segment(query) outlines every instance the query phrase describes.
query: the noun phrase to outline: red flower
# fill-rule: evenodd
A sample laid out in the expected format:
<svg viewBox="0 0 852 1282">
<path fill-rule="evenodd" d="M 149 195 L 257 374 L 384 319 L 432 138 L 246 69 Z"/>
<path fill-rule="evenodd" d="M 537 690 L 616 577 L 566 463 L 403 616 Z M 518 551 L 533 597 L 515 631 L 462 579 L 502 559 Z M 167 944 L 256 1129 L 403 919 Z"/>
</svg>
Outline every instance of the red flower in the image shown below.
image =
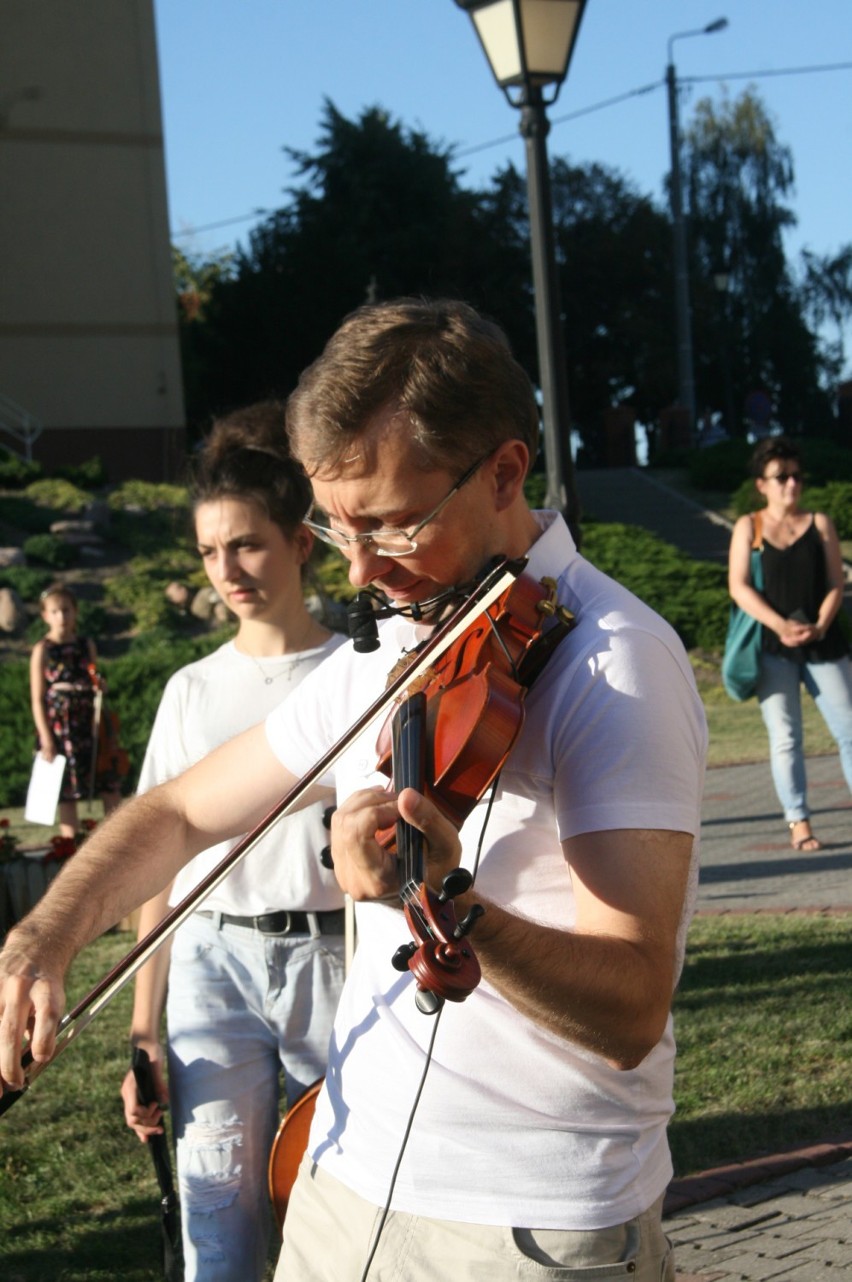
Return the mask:
<svg viewBox="0 0 852 1282">
<path fill-rule="evenodd" d="M 0 828 L 8 828 L 10 825 L 10 820 L 5 817 L 0 820 Z"/>
<path fill-rule="evenodd" d="M 69 857 L 76 852 L 76 840 L 72 837 L 67 837 L 59 835 L 54 835 L 50 841 L 50 848 L 46 854 L 44 859 L 51 860 L 57 860 Z"/>
</svg>

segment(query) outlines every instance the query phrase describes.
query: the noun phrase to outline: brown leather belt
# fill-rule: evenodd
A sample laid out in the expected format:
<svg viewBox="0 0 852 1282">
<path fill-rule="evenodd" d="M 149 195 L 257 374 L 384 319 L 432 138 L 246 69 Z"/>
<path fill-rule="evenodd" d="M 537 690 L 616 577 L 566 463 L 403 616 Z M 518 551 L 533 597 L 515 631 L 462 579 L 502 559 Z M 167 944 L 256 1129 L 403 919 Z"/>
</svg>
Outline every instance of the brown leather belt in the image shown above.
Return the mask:
<svg viewBox="0 0 852 1282">
<path fill-rule="evenodd" d="M 312 933 L 311 918 L 316 920 L 320 933 L 326 935 L 343 935 L 345 930 L 344 909 L 330 911 L 307 912 L 302 910 L 294 911 L 283 910 L 254 916 L 241 916 L 207 910 L 200 910 L 197 915 L 210 919 L 217 919 L 220 925 L 226 924 L 256 930 L 265 935 L 283 936 Z"/>
</svg>

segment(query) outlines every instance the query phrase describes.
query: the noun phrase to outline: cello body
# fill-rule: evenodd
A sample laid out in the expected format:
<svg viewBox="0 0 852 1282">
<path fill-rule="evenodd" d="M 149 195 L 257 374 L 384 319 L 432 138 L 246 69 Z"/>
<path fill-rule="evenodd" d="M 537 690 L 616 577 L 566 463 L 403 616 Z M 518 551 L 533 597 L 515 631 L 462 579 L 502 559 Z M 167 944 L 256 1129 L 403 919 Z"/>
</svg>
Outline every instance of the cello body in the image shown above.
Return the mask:
<svg viewBox="0 0 852 1282">
<path fill-rule="evenodd" d="M 111 790 L 118 789 L 130 772 L 131 765 L 129 755 L 120 742 L 120 724 L 118 716 L 107 706 L 105 683 L 95 664 L 89 664 L 88 669 L 94 692 L 93 719 L 93 737 L 94 747 L 90 785 L 90 801 L 97 791 L 102 789 Z"/>
<path fill-rule="evenodd" d="M 283 1225 L 290 1196 L 302 1158 L 307 1149 L 309 1133 L 314 1114 L 317 1097 L 325 1079 L 320 1079 L 310 1086 L 307 1090 L 285 1114 L 281 1122 L 271 1149 L 268 1167 L 268 1185 L 271 1202 L 279 1232 Z"/>
</svg>

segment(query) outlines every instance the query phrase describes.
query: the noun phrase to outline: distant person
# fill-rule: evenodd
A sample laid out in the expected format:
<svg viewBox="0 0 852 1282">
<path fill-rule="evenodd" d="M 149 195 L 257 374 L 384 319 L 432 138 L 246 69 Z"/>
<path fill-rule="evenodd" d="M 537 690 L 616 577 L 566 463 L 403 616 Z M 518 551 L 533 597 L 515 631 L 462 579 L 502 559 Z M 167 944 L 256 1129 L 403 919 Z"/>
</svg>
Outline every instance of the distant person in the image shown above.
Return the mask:
<svg viewBox="0 0 852 1282">
<path fill-rule="evenodd" d="M 837 743 L 845 779 L 852 792 L 852 669 L 847 642 L 836 619 L 843 599 L 843 571 L 839 540 L 832 520 L 823 513 L 813 513 L 800 507 L 803 477 L 800 449 L 788 437 L 776 436 L 762 439 L 753 451 L 751 468 L 757 490 L 766 503 L 762 513 L 764 591 L 760 594 L 748 581 L 754 520 L 747 514 L 735 523 L 729 554 L 729 593 L 738 606 L 763 624 L 763 648 L 757 696 L 769 737 L 772 778 L 796 851 L 815 852 L 822 848 L 810 824 L 803 742 L 800 687 L 803 683 Z"/>
<path fill-rule="evenodd" d="M 64 584 L 53 584 L 41 594 L 41 615 L 48 629 L 46 634 L 33 648 L 30 663 L 31 708 L 37 735 L 37 750 L 45 760 L 51 761 L 60 753 L 66 758 L 58 808 L 61 836 L 73 838 L 78 830 L 78 802 L 97 794 L 102 800 L 105 813 L 110 813 L 121 801 L 121 779 L 114 771 L 96 776 L 95 682 L 92 674 L 97 662 L 96 646 L 91 638 L 77 636 L 78 605 L 73 591 Z"/>
<path fill-rule="evenodd" d="M 723 422 L 719 419 L 714 418 L 713 414 L 708 410 L 700 421 L 698 435 L 698 447 L 702 449 L 709 448 L 728 440 L 728 432 Z"/>
<path fill-rule="evenodd" d="M 130 1040 L 149 1054 L 159 1101 L 170 1100 L 176 1140 L 186 1282 L 247 1282 L 264 1277 L 271 1225 L 267 1184 L 268 1160 L 279 1121 L 279 1076 L 283 1068 L 289 1106 L 325 1071 L 328 1042 L 344 974 L 343 898 L 332 872 L 323 868 L 319 855 L 330 839 L 319 804 L 277 823 L 143 969 L 137 979 Z M 196 462 L 192 499 L 197 546 L 208 580 L 237 619 L 237 635 L 210 655 L 179 670 L 166 685 L 148 746 L 138 789 L 143 793 L 172 778 L 227 740 L 259 722 L 344 639 L 332 635 L 307 611 L 301 575 L 314 538 L 303 522 L 311 502 L 310 484 L 302 469 L 287 453 L 283 405 L 273 401 L 253 406 L 216 422 Z M 141 908 L 140 939 L 218 863 L 234 842 L 224 841 L 197 855 L 163 891 Z M 132 1074 L 121 1085 L 127 1123 L 143 1142 L 162 1130 L 160 1105 L 140 1106 Z M 168 1088 L 165 1082 L 160 1032 L 167 988 Z"/>
</svg>

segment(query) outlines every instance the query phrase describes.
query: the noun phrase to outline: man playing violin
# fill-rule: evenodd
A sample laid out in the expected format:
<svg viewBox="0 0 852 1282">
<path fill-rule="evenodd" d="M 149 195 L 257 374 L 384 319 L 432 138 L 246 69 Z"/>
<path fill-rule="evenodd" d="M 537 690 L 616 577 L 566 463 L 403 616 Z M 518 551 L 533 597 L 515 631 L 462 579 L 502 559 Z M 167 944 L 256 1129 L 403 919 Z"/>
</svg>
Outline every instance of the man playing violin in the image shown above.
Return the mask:
<svg viewBox="0 0 852 1282">
<path fill-rule="evenodd" d="M 522 485 L 538 446 L 538 415 L 531 387 L 499 329 L 460 302 L 403 300 L 363 307 L 347 319 L 303 377 L 287 408 L 292 447 L 311 477 L 317 508 L 312 528 L 346 555 L 352 585 L 378 589 L 385 603 L 379 649 L 365 655 L 343 645 L 259 726 L 225 745 L 176 780 L 128 803 L 93 835 L 0 953 L 0 1074 L 9 1087 L 21 1086 L 20 1050 L 30 1020 L 35 1060 L 51 1055 L 68 963 L 82 946 L 161 886 L 198 850 L 250 829 L 345 733 L 385 684 L 389 668 L 429 633 L 450 589 L 470 583 L 493 557 L 528 558 L 525 575 L 555 580 L 557 600 L 577 622 L 554 650 L 525 697 L 525 719 L 492 792 L 474 806 L 459 831 L 420 790 L 389 791 L 376 768 L 376 727 L 359 734 L 306 797 L 335 796 L 332 850 L 336 878 L 357 903 L 359 943 L 332 1034 L 328 1073 L 287 1215 L 278 1278 L 347 1282 L 364 1277 L 405 1279 L 629 1276 L 637 1282 L 674 1278 L 674 1262 L 661 1228 L 662 1198 L 672 1171 L 665 1131 L 672 1109 L 673 1043 L 670 1010 L 695 893 L 706 726 L 687 658 L 674 632 L 642 602 L 583 560 L 559 514 L 530 511 Z M 390 963 L 405 935 L 396 856 L 375 838 L 400 818 L 424 836 L 427 881 L 435 891 L 459 864 L 477 873 L 454 902 L 459 920 L 482 908 L 470 935 L 483 979 L 467 999 L 424 1015 L 413 998 L 414 980 Z"/>
</svg>

